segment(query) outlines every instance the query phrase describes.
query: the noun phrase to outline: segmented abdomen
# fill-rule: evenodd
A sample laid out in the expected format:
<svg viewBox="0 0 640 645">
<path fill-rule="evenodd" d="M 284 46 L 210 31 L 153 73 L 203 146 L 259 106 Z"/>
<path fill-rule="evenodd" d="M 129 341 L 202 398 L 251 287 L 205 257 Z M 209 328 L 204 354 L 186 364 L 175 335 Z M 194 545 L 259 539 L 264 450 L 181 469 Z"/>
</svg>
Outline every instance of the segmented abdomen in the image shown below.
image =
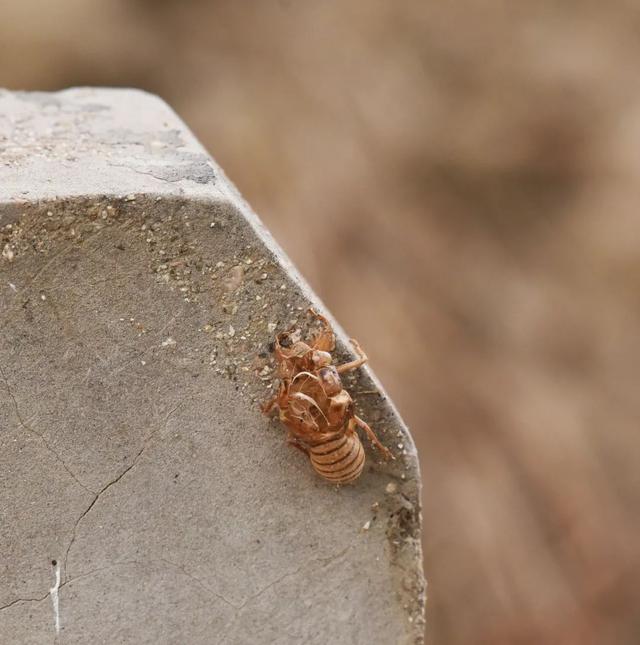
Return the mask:
<svg viewBox="0 0 640 645">
<path fill-rule="evenodd" d="M 309 456 L 313 467 L 319 475 L 331 482 L 343 484 L 353 481 L 359 477 L 364 467 L 365 456 L 363 447 L 357 433 L 345 433 L 337 437 L 334 435 L 326 440 L 309 447 Z"/>
</svg>

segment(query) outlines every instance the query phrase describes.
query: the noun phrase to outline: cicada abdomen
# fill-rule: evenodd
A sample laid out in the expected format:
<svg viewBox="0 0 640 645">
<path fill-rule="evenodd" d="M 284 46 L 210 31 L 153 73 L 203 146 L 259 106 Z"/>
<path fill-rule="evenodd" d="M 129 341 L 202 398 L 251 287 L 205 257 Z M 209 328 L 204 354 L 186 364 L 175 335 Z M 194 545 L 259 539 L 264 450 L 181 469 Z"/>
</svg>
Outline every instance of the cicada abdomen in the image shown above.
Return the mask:
<svg viewBox="0 0 640 645">
<path fill-rule="evenodd" d="M 357 433 L 347 431 L 337 434 L 333 434 L 325 440 L 308 446 L 308 452 L 311 463 L 315 471 L 326 480 L 338 484 L 343 484 L 355 481 L 363 471 L 365 460 L 364 448 Z"/>
</svg>

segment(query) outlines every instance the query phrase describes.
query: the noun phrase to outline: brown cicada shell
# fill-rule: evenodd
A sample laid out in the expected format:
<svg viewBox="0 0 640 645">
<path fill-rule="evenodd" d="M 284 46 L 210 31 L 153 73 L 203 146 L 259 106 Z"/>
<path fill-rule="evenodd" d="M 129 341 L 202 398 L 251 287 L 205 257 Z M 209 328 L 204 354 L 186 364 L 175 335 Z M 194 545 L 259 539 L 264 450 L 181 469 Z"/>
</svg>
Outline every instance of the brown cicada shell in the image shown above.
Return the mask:
<svg viewBox="0 0 640 645">
<path fill-rule="evenodd" d="M 337 366 L 333 365 L 331 353 L 335 348 L 335 334 L 326 318 L 310 309 L 311 314 L 321 323 L 321 330 L 308 342 L 293 339 L 292 330 L 281 333 L 275 338 L 274 349 L 280 381 L 278 393 L 262 407 L 263 412 L 268 415 L 275 409 L 279 409 L 279 418 L 289 431 L 288 442 L 307 454 L 315 471 L 330 482 L 342 484 L 354 481 L 361 475 L 365 462 L 364 449 L 356 429 L 361 427 L 386 459 L 393 458 L 389 450 L 382 445 L 371 428 L 355 414 L 353 400 L 343 386 L 340 375 L 366 364 L 367 358 L 355 339 L 351 341 L 358 356 L 356 360 Z"/>
</svg>

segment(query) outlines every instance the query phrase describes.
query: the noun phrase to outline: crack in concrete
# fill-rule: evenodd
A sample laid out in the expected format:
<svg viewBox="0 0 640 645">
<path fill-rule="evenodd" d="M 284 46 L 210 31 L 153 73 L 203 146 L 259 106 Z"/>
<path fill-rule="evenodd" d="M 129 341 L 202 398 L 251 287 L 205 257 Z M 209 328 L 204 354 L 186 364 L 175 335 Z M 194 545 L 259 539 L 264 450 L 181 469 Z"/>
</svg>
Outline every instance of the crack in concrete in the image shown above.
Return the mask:
<svg viewBox="0 0 640 645">
<path fill-rule="evenodd" d="M 49 597 L 49 592 L 45 596 L 36 598 L 19 598 L 12 601 L 0 607 L 0 611 L 2 611 L 20 603 L 33 602 L 40 602 L 44 600 Z"/>
<path fill-rule="evenodd" d="M 124 562 L 115 563 L 111 565 L 93 570 L 79 575 L 74 578 L 61 582 L 57 588 L 58 593 L 66 586 L 69 585 L 77 580 L 93 575 L 98 572 L 119 566 L 129 564 L 138 564 L 143 565 L 143 563 L 136 561 L 122 561 Z M 51 589 L 48 593 L 41 597 L 33 598 L 18 598 L 0 607 L 0 611 L 7 609 L 20 603 L 29 602 L 41 602 L 47 599 L 51 594 Z"/>
<path fill-rule="evenodd" d="M 345 555 L 354 545 L 350 545 L 333 555 L 323 558 L 316 558 L 302 565 L 293 571 L 283 574 L 254 594 L 249 597 L 238 606 L 234 605 L 236 609 L 235 615 L 232 618 L 221 637 L 225 638 L 239 617 L 240 611 L 246 607 L 250 603 L 254 601 L 279 583 L 286 579 L 297 575 L 304 570 L 313 567 L 314 563 L 320 563 L 322 568 L 324 568 L 333 562 Z"/>
<path fill-rule="evenodd" d="M 212 589 L 200 579 L 187 571 L 184 565 L 180 565 L 164 558 L 160 558 L 161 561 L 175 569 L 188 578 L 209 594 L 220 600 L 235 610 L 235 614 L 229 627 L 234 623 L 242 609 L 272 588 L 287 578 L 296 576 L 305 569 L 312 567 L 314 563 L 321 563 L 322 569 L 345 555 L 353 547 L 350 545 L 336 554 L 325 558 L 317 558 L 299 567 L 293 571 L 283 574 L 249 597 L 239 605 L 232 602 Z M 77 581 L 94 575 L 101 572 L 121 566 L 134 564 L 146 568 L 150 563 L 136 560 L 126 560 L 101 567 L 85 572 L 56 585 L 55 591 L 59 593 L 66 587 Z M 43 596 L 34 598 L 18 598 L 0 607 L 0 612 L 21 603 L 32 602 L 40 603 L 52 595 L 53 588 Z M 124 476 L 124 471 L 118 478 L 106 486 L 104 490 Z M 80 519 L 86 515 L 97 499 L 98 495 L 94 501 L 81 517 Z M 130 466 L 125 473 L 132 468 Z M 65 562 L 65 574 L 66 572 L 66 560 Z"/>
<path fill-rule="evenodd" d="M 159 559 L 174 568 L 193 581 L 205 591 L 222 601 L 229 606 L 237 610 L 241 608 L 240 607 L 227 599 L 222 595 L 216 592 L 203 583 L 200 579 L 186 571 L 185 567 L 170 561 L 164 558 Z"/>
<path fill-rule="evenodd" d="M 68 568 L 67 564 L 70 551 L 76 539 L 78 526 L 84 518 L 96 504 L 102 495 L 110 488 L 119 482 L 126 474 L 132 470 L 139 460 L 151 440 L 157 433 L 161 427 L 166 427 L 170 418 L 178 409 L 183 404 L 178 404 L 167 413 L 162 426 L 160 425 L 145 438 L 141 447 L 134 457 L 130 465 L 128 466 L 116 477 L 103 486 L 98 492 L 94 493 L 94 497 L 87 507 L 78 518 L 74 524 L 70 541 L 65 552 L 63 563 L 64 575 L 64 580 L 63 585 L 67 583 Z"/>
<path fill-rule="evenodd" d="M 123 561 L 114 563 L 106 566 L 97 568 L 81 574 L 67 580 L 60 585 L 60 589 L 77 581 L 94 575 L 103 571 L 104 571 L 121 566 L 133 564 L 144 566 L 144 563 L 139 561 L 133 560 Z"/>
<path fill-rule="evenodd" d="M 248 604 L 262 595 L 271 588 L 287 578 L 296 576 L 298 574 L 303 570 L 308 568 L 315 563 L 321 563 L 323 568 L 327 566 L 347 553 L 353 547 L 350 545 L 335 555 L 324 558 L 317 558 L 308 563 L 302 565 L 295 570 L 291 572 L 284 574 L 272 582 L 267 585 L 262 589 L 245 600 L 237 609 L 239 610 L 244 608 Z"/>
<path fill-rule="evenodd" d="M 144 563 L 137 561 L 124 561 L 116 563 L 107 566 L 95 569 L 84 573 L 60 583 L 58 589 L 59 592 L 65 587 L 79 580 L 96 574 L 102 571 L 124 565 L 133 564 L 144 566 Z M 0 607 L 0 611 L 22 602 L 40 602 L 46 599 L 50 596 L 50 592 L 43 596 L 38 598 L 22 598 L 16 599 L 5 605 Z"/>
<path fill-rule="evenodd" d="M 91 494 L 95 494 L 95 492 L 82 483 L 67 465 L 58 452 L 50 446 L 44 435 L 36 431 L 27 424 L 21 415 L 18 403 L 9 384 L 8 380 L 1 366 L 0 367 L 0 375 L 4 383 L 9 396 L 12 400 L 16 416 L 20 425 L 24 430 L 38 438 L 46 448 L 62 466 L 69 475 L 78 485 Z"/>
<path fill-rule="evenodd" d="M 137 454 L 132 463 L 114 479 L 109 482 L 95 494 L 92 500 L 88 506 L 77 519 L 73 527 L 71 539 L 65 553 L 64 560 L 64 566 L 65 584 L 67 581 L 67 564 L 69 553 L 75 541 L 77 533 L 77 528 L 82 520 L 90 511 L 97 502 L 102 494 L 126 475 L 135 465 L 144 448 L 142 448 Z"/>
</svg>

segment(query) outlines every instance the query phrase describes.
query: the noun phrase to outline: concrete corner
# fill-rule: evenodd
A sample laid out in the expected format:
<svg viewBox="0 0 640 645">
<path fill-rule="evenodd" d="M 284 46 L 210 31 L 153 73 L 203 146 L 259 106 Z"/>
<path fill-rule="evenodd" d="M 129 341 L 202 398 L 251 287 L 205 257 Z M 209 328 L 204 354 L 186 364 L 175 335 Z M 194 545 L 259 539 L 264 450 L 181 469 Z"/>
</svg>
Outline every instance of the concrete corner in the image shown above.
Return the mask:
<svg viewBox="0 0 640 645">
<path fill-rule="evenodd" d="M 164 101 L 134 90 L 76 89 L 53 94 L 0 93 L 0 554 L 0 634 L 12 643 L 108 643 L 420 643 L 423 637 L 425 588 L 420 551 L 420 478 L 413 440 L 370 370 L 362 369 L 347 384 L 360 410 L 397 459 L 382 465 L 366 440 L 367 468 L 355 485 L 335 488 L 318 478 L 302 455 L 285 445 L 283 428 L 261 415 L 258 404 L 268 396 L 273 377 L 269 346 L 276 331 L 303 319 L 308 305 L 322 306 L 222 172 Z M 351 353 L 338 327 L 340 355 Z"/>
</svg>

